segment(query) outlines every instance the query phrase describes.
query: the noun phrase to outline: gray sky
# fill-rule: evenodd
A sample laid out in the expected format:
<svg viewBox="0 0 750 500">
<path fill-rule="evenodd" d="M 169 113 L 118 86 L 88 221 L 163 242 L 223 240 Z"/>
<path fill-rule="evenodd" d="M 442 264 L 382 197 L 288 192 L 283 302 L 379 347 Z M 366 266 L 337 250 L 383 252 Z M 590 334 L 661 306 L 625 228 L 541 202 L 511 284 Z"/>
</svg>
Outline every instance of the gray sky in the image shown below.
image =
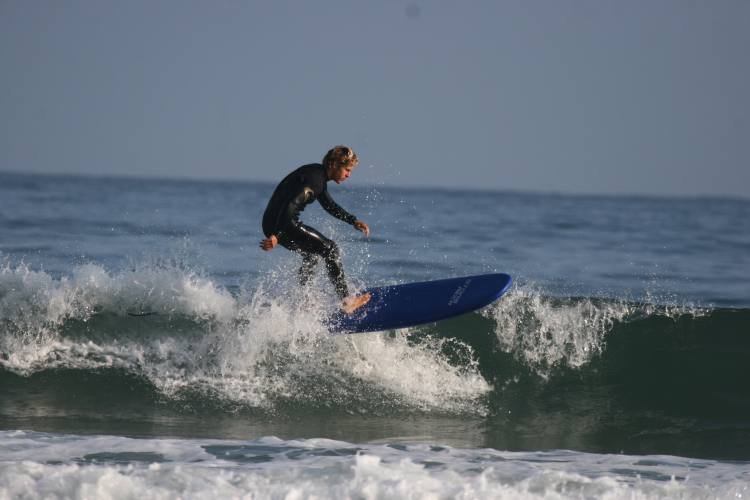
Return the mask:
<svg viewBox="0 0 750 500">
<path fill-rule="evenodd" d="M 341 143 L 353 146 L 362 158 L 352 184 L 431 186 L 593 193 L 750 196 L 750 0 L 521 0 L 505 1 L 379 0 L 306 1 L 0 0 L 0 170 L 276 181 L 299 164 L 319 161 L 330 146 Z"/>
</svg>

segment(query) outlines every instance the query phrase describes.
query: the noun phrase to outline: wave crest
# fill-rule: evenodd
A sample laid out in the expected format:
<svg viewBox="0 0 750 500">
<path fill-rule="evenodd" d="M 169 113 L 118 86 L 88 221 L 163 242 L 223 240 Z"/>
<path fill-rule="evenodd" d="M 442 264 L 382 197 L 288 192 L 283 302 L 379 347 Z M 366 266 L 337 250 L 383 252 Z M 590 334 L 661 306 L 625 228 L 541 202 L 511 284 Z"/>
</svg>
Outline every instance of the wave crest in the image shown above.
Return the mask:
<svg viewBox="0 0 750 500">
<path fill-rule="evenodd" d="M 579 369 L 601 354 L 606 347 L 607 336 L 617 324 L 655 316 L 674 318 L 687 314 L 697 317 L 708 313 L 704 310 L 688 307 L 630 303 L 625 301 L 588 298 L 555 298 L 546 296 L 531 286 L 515 288 L 500 300 L 484 310 L 483 314 L 494 321 L 496 326 L 494 331 L 499 349 L 514 356 L 517 360 L 543 378 L 548 378 L 556 368 Z"/>
<path fill-rule="evenodd" d="M 196 393 L 246 407 L 275 411 L 290 405 L 311 408 L 337 408 L 354 413 L 396 408 L 448 411 L 482 411 L 481 397 L 492 389 L 480 374 L 476 363 L 455 363 L 445 351 L 449 342 L 441 338 L 415 345 L 404 335 L 331 336 L 321 321 L 331 309 L 327 299 L 294 289 L 276 293 L 275 286 L 259 283 L 254 289 L 234 295 L 198 273 L 176 267 L 147 266 L 111 274 L 95 263 L 77 267 L 71 276 L 57 279 L 45 272 L 31 270 L 27 266 L 5 267 L 0 271 L 0 320 L 3 326 L 0 341 L 0 366 L 25 377 L 40 371 L 56 369 L 90 370 L 119 369 L 147 379 L 159 392 L 173 399 L 191 399 Z M 130 312 L 155 312 L 147 317 L 129 317 Z"/>
</svg>

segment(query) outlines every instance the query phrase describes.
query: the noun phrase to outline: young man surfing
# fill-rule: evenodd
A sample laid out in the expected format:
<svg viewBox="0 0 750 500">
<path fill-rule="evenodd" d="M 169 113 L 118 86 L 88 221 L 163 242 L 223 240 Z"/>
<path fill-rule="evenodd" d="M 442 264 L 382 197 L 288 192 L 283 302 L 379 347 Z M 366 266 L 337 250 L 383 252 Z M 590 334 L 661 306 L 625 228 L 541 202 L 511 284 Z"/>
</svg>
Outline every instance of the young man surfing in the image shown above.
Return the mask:
<svg viewBox="0 0 750 500">
<path fill-rule="evenodd" d="M 347 212 L 332 199 L 327 189 L 327 182 L 332 180 L 338 184 L 348 179 L 358 162 L 358 157 L 351 148 L 344 146 L 336 146 L 325 155 L 322 164 L 311 164 L 300 167 L 285 177 L 274 191 L 263 216 L 262 227 L 266 238 L 260 242 L 260 247 L 265 251 L 270 251 L 278 244 L 301 255 L 303 260 L 299 273 L 300 282 L 303 286 L 307 284 L 317 263 L 323 257 L 328 275 L 342 301 L 341 309 L 348 315 L 371 300 L 369 293 L 356 296 L 350 295 L 344 274 L 339 250 L 335 242 L 327 238 L 315 229 L 300 222 L 299 215 L 307 205 L 317 200 L 328 213 L 341 220 L 350 224 L 368 236 L 370 231 L 368 225 Z"/>
</svg>

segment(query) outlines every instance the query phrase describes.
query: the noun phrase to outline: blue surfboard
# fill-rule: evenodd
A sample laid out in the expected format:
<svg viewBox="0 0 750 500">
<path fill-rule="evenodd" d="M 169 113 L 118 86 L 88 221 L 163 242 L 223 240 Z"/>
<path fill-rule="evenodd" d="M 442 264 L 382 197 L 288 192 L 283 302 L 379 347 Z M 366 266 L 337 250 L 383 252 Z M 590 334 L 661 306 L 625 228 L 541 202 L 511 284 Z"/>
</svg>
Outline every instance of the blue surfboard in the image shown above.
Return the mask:
<svg viewBox="0 0 750 500">
<path fill-rule="evenodd" d="M 489 274 L 371 288 L 364 291 L 373 294 L 370 301 L 350 315 L 338 312 L 328 319 L 329 330 L 333 333 L 358 333 L 387 330 L 408 327 L 442 320 L 476 310 L 496 300 L 510 287 L 512 280 L 508 274 Z"/>
</svg>

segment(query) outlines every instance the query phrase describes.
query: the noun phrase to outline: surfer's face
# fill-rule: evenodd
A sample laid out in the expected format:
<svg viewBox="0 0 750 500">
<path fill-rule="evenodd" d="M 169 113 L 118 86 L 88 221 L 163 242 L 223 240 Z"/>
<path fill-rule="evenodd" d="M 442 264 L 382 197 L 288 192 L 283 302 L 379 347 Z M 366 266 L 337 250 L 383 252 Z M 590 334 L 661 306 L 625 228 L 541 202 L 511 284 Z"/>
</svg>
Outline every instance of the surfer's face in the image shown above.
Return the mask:
<svg viewBox="0 0 750 500">
<path fill-rule="evenodd" d="M 329 168 L 329 178 L 338 184 L 348 179 L 355 167 L 354 165 L 350 165 L 342 166 L 334 166 Z"/>
</svg>

